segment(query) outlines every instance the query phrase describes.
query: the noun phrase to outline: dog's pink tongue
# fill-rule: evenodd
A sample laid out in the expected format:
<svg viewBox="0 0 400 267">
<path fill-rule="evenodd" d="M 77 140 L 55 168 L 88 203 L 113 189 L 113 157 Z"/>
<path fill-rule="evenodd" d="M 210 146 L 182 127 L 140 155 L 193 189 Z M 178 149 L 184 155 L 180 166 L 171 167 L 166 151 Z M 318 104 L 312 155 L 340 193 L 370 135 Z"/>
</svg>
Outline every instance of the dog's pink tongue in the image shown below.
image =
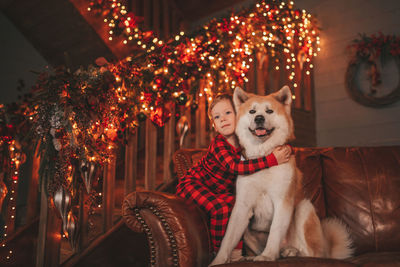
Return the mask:
<svg viewBox="0 0 400 267">
<path fill-rule="evenodd" d="M 260 136 L 261 135 L 265 135 L 266 133 L 266 129 L 256 129 L 255 131 L 256 135 Z"/>
</svg>

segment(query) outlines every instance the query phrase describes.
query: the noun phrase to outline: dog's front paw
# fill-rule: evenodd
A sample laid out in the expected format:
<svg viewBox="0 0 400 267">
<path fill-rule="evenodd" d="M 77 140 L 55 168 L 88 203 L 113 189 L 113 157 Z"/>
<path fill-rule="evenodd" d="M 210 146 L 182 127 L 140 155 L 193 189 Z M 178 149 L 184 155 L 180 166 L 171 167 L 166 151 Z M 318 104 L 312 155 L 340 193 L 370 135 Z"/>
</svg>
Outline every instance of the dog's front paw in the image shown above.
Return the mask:
<svg viewBox="0 0 400 267">
<path fill-rule="evenodd" d="M 259 255 L 253 258 L 255 259 L 252 260 L 257 261 L 273 261 L 276 259 L 273 257 L 261 255 Z"/>
<path fill-rule="evenodd" d="M 217 257 L 210 263 L 209 267 L 212 266 L 222 264 L 227 263 L 229 262 L 229 258 L 227 257 L 218 257 L 218 254 Z"/>
<path fill-rule="evenodd" d="M 255 256 L 244 256 L 243 259 L 243 261 L 254 261 Z"/>
<path fill-rule="evenodd" d="M 280 253 L 282 257 L 286 258 L 287 257 L 292 257 L 299 256 L 300 253 L 299 250 L 293 247 L 285 247 L 287 248 L 282 248 Z"/>
</svg>

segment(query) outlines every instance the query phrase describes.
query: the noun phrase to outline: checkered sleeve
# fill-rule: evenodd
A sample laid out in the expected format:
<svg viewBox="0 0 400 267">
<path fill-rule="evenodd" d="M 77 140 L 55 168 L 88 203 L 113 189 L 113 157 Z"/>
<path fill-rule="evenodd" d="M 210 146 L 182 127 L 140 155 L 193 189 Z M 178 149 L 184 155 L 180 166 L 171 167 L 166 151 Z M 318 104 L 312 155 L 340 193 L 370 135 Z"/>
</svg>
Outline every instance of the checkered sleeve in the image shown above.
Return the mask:
<svg viewBox="0 0 400 267">
<path fill-rule="evenodd" d="M 278 163 L 275 157 L 272 153 L 267 156 L 255 159 L 247 160 L 240 160 L 240 155 L 234 151 L 230 144 L 225 140 L 221 139 L 215 141 L 213 148 L 213 153 L 220 164 L 225 167 L 227 171 L 235 175 L 251 174 L 256 172 L 262 169 L 278 165 Z"/>
</svg>

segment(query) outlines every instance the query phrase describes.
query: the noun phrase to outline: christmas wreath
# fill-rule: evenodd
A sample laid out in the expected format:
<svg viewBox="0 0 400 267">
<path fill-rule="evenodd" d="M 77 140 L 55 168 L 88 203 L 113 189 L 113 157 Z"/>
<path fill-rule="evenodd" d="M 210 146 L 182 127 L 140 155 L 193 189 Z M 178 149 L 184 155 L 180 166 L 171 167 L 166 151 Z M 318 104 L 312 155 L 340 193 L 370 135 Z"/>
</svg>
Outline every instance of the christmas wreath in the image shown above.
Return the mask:
<svg viewBox="0 0 400 267">
<path fill-rule="evenodd" d="M 400 38 L 393 35 L 385 35 L 381 33 L 377 35 L 366 36 L 364 33 L 359 38 L 355 40 L 347 47 L 351 54 L 351 60 L 348 66 L 345 79 L 348 93 L 354 100 L 361 104 L 372 107 L 382 107 L 394 103 L 400 99 Z M 382 85 L 381 73 L 377 63 L 380 62 L 383 67 L 391 58 L 394 61 L 399 72 L 399 81 L 396 87 L 387 94 L 379 96 L 378 92 L 379 90 L 378 86 Z M 368 78 L 370 81 L 370 87 L 368 92 L 362 91 L 359 85 L 356 81 L 356 78 L 362 65 L 366 65 L 368 69 Z"/>
</svg>

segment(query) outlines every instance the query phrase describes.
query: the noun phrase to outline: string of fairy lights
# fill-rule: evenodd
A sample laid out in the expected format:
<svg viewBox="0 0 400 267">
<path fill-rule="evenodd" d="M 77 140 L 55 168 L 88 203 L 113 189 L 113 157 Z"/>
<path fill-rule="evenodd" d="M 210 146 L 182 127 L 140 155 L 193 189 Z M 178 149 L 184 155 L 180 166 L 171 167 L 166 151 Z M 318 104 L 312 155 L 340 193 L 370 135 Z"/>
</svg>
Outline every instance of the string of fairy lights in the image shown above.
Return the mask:
<svg viewBox="0 0 400 267">
<path fill-rule="evenodd" d="M 19 168 L 21 163 L 22 151 L 18 148 L 16 140 L 13 140 L 9 135 L 7 138 L 3 137 L 0 141 L 0 146 L 6 146 L 8 150 L 10 157 L 10 161 L 8 167 L 7 173 L 10 178 L 9 190 L 3 182 L 1 185 L 1 201 L 0 202 L 2 205 L 5 198 L 8 194 L 8 203 L 7 207 L 8 209 L 6 213 L 10 219 L 9 223 L 13 224 L 15 223 L 16 209 L 16 193 L 18 185 L 19 173 Z M 0 244 L 1 247 L 6 247 L 6 240 L 11 230 L 9 226 L 6 221 L 4 226 L 2 242 Z M 7 260 L 12 256 L 13 250 L 9 248 L 7 255 L 5 256 Z"/>
<path fill-rule="evenodd" d="M 89 0 L 88 11 L 101 17 L 107 28 L 107 39 L 111 42 L 121 41 L 124 45 L 131 45 L 138 48 L 133 55 L 115 63 L 104 62 L 95 66 L 80 69 L 72 73 L 65 69 L 56 69 L 51 73 L 40 75 L 36 85 L 31 108 L 26 110 L 25 115 L 32 124 L 32 130 L 40 145 L 39 153 L 41 162 L 39 170 L 40 184 L 44 183 L 50 196 L 62 186 L 73 198 L 77 196 L 83 182 L 77 178 L 76 171 L 82 163 L 103 166 L 113 157 L 115 150 L 142 121 L 148 119 L 161 128 L 172 115 L 170 110 L 172 105 L 178 116 L 180 111 L 190 108 L 195 109 L 200 98 L 204 97 L 210 102 L 218 92 L 231 91 L 237 86 L 246 87 L 249 71 L 256 60 L 268 59 L 271 71 L 284 74 L 290 87 L 295 88 L 299 86 L 299 68 L 306 75 L 311 75 L 314 60 L 320 50 L 319 32 L 315 18 L 304 10 L 294 9 L 294 2 L 261 1 L 252 7 L 223 18 L 212 20 L 201 28 L 189 34 L 181 31 L 169 40 L 162 40 L 150 31 L 143 31 L 141 26 L 143 18 L 136 16 L 120 0 Z M 15 164 L 13 185 L 17 186 L 19 159 L 12 160 Z M 92 199 L 98 198 L 102 195 L 92 188 L 90 194 Z M 97 202 L 95 206 L 102 207 Z"/>
<path fill-rule="evenodd" d="M 222 64 L 226 64 L 226 69 L 220 70 L 218 74 L 219 78 L 217 83 L 217 78 L 210 79 L 210 73 L 202 73 L 207 76 L 214 87 L 222 81 L 229 85 L 231 89 L 248 81 L 247 74 L 255 50 L 261 51 L 271 57 L 276 71 L 281 71 L 281 60 L 286 61 L 285 69 L 289 81 L 294 88 L 299 86 L 296 77 L 296 68 L 299 64 L 301 68 L 306 67 L 305 75 L 310 75 L 313 66 L 311 62 L 320 50 L 320 40 L 314 18 L 304 10 L 294 10 L 294 1 L 288 3 L 273 1 L 258 3 L 253 10 L 244 12 L 239 15 L 234 15 L 219 22 L 213 21 L 205 26 L 201 35 L 197 32 L 188 37 L 182 32 L 175 36 L 174 40 L 179 43 L 178 45 L 160 41 L 149 32 L 142 32 L 138 23 L 144 19 L 135 16 L 132 12 L 127 12 L 125 5 L 116 0 L 108 1 L 91 1 L 88 10 L 95 13 L 100 10 L 108 27 L 109 41 L 113 40 L 113 36 L 122 36 L 122 43 L 127 44 L 132 43 L 144 49 L 148 54 L 169 46 L 175 46 L 179 49 L 174 53 L 181 55 L 180 59 L 194 62 L 198 59 L 209 60 L 211 70 L 217 70 Z M 214 55 L 210 55 L 210 49 L 205 49 L 207 44 L 214 44 L 218 50 Z M 214 89 L 198 93 L 204 94 L 211 100 Z M 198 72 L 206 69 L 199 64 Z M 175 64 L 173 58 L 166 64 Z"/>
</svg>

